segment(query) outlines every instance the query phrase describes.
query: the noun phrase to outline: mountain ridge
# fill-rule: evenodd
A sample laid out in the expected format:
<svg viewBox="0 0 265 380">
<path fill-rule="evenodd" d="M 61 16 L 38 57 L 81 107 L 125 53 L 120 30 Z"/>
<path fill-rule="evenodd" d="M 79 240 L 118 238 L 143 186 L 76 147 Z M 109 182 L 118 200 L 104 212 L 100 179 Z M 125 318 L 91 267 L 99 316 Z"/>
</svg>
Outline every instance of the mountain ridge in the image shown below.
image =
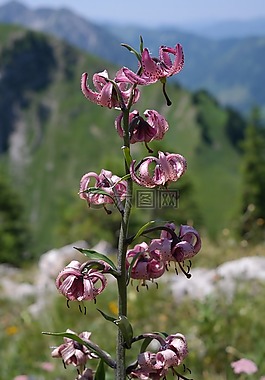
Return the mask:
<svg viewBox="0 0 265 380">
<path fill-rule="evenodd" d="M 33 10 L 24 6 L 21 9 L 21 2 L 11 1 L 4 6 L 0 7 L 0 22 L 18 23 L 34 30 L 40 30 L 58 37 L 89 53 L 116 64 L 135 68 L 136 61 L 132 54 L 128 55 L 125 49 L 120 47 L 121 41 L 132 45 L 137 48 L 139 44 L 139 34 L 143 35 L 146 44 L 154 55 L 158 55 L 158 49 L 161 44 L 173 47 L 178 42 L 183 44 L 185 55 L 185 70 L 178 76 L 177 81 L 192 91 L 196 90 L 205 89 L 213 94 L 221 104 L 231 106 L 247 115 L 253 106 L 259 106 L 265 115 L 265 87 L 259 84 L 265 81 L 265 73 L 263 69 L 263 62 L 265 58 L 265 37 L 259 37 L 237 38 L 221 40 L 213 40 L 186 32 L 178 28 L 164 28 L 154 29 L 125 26 L 101 26 L 86 19 L 64 8 L 54 10 L 49 8 Z M 121 35 L 123 40 L 119 41 Z"/>
</svg>

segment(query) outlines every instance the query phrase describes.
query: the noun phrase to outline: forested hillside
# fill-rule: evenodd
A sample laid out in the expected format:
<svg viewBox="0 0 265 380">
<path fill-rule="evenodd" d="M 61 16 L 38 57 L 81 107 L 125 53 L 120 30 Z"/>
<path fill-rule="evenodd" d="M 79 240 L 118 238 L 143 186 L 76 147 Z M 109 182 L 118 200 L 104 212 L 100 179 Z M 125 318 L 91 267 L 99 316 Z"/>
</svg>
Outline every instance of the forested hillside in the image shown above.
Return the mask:
<svg viewBox="0 0 265 380">
<path fill-rule="evenodd" d="M 98 238 L 109 238 L 111 242 L 115 242 L 117 229 L 115 211 L 107 219 L 102 217 L 103 210 L 87 210 L 85 202 L 79 199 L 78 190 L 81 176 L 88 171 L 98 171 L 103 167 L 122 175 L 121 156 L 121 140 L 114 131 L 114 120 L 119 111 L 102 108 L 87 101 L 80 92 L 80 75 L 87 70 L 90 80 L 94 73 L 107 68 L 112 77 L 118 68 L 52 37 L 15 27 L 1 25 L 0 30 L 1 43 L 0 52 L 0 108 L 1 176 L 9 177 L 11 186 L 23 203 L 33 236 L 29 250 L 38 255 L 47 249 L 81 239 L 95 243 Z M 220 107 L 217 101 L 205 91 L 191 93 L 177 84 L 168 85 L 168 92 L 173 104 L 167 108 L 159 83 L 151 88 L 146 87 L 141 101 L 137 107 L 140 112 L 148 108 L 156 109 L 167 118 L 170 128 L 163 142 L 151 144 L 152 149 L 181 153 L 188 159 L 188 174 L 177 184 L 180 191 L 179 208 L 169 212 L 168 217 L 183 223 L 192 219 L 195 225 L 201 225 L 210 236 L 217 237 L 225 227 L 229 227 L 239 208 L 240 184 L 239 166 L 240 162 L 240 151 L 238 143 L 242 138 L 245 122 L 237 112 Z M 135 157 L 149 154 L 144 147 L 133 149 Z M 146 216 L 135 211 L 134 223 L 143 223 Z"/>
</svg>

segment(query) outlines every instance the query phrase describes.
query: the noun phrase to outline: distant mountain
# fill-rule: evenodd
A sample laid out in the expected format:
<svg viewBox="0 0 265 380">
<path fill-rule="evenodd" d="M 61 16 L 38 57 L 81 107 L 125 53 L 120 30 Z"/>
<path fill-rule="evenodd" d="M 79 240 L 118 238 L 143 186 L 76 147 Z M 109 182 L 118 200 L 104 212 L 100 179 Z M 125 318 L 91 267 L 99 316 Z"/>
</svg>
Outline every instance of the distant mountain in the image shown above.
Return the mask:
<svg viewBox="0 0 265 380">
<path fill-rule="evenodd" d="M 205 26 L 205 23 L 200 23 L 193 25 L 187 25 L 182 27 L 182 29 L 191 33 L 204 37 L 212 39 L 226 39 L 237 38 L 260 37 L 265 37 L 265 17 L 261 18 L 257 18 L 248 20 L 234 20 L 214 22 L 208 22 Z"/>
<path fill-rule="evenodd" d="M 63 39 L 85 51 L 113 62 L 113 57 L 116 57 L 115 62 L 120 63 L 128 61 L 127 53 L 121 48 L 119 39 L 114 36 L 110 36 L 108 31 L 101 27 L 77 15 L 66 8 L 61 8 L 57 10 L 46 8 L 41 8 L 34 10 L 27 7 L 18 1 L 10 1 L 0 7 L 0 23 L 19 24 L 31 29 L 45 32 L 56 36 Z"/>
<path fill-rule="evenodd" d="M 11 1 L 0 7 L 0 22 L 24 25 L 29 28 L 46 32 L 61 38 L 85 51 L 114 63 L 135 68 L 136 60 L 132 54 L 128 55 L 124 48 L 119 47 L 121 42 L 125 42 L 131 44 L 137 48 L 139 44 L 139 34 L 143 36 L 146 44 L 151 50 L 154 55 L 158 55 L 158 47 L 162 44 L 170 46 L 174 46 L 176 42 L 182 42 L 185 53 L 185 70 L 175 79 L 180 83 L 191 90 L 206 89 L 216 97 L 221 104 L 232 106 L 244 113 L 248 113 L 253 106 L 261 106 L 265 115 L 265 86 L 260 84 L 265 82 L 265 72 L 264 68 L 265 54 L 265 37 L 252 37 L 215 40 L 188 33 L 178 29 L 170 28 L 147 29 L 143 27 L 136 27 L 111 25 L 99 26 L 64 8 L 56 10 L 45 8 L 33 10 L 16 1 Z M 229 23 L 230 29 L 222 27 L 223 33 L 227 33 L 232 27 Z M 214 29 L 210 32 L 214 35 Z M 216 32 L 221 29 L 216 28 Z"/>
<path fill-rule="evenodd" d="M 246 114 L 254 106 L 260 106 L 265 114 L 265 86 L 261 85 L 265 80 L 265 72 L 263 63 L 265 60 L 265 37 L 251 37 L 239 39 L 227 39 L 216 41 L 186 33 L 179 30 L 162 28 L 164 29 L 142 29 L 141 33 L 144 37 L 145 43 L 155 55 L 160 45 L 174 46 L 176 41 L 180 42 L 183 46 L 185 54 L 185 65 L 184 69 L 176 79 L 183 85 L 191 90 L 206 89 L 210 92 L 224 105 L 229 105 Z M 139 29 L 134 27 L 115 27 L 115 36 L 121 35 L 130 44 L 137 46 L 139 38 Z"/>
<path fill-rule="evenodd" d="M 123 174 L 121 141 L 114 127 L 114 121 L 119 111 L 100 107 L 86 100 L 79 89 L 81 72 L 88 71 L 91 76 L 107 67 L 112 78 L 117 68 L 50 36 L 26 30 L 19 26 L 0 25 L 0 140 L 1 144 L 0 159 L 0 175 L 9 176 L 14 189 L 22 197 L 34 235 L 34 249 L 40 253 L 53 247 L 62 245 L 80 239 L 94 240 L 107 237 L 115 240 L 117 229 L 117 213 L 113 212 L 114 223 L 105 218 L 104 210 L 88 210 L 84 202 L 77 195 L 80 177 L 89 170 L 99 172 L 102 167 L 118 174 Z M 170 108 L 166 106 L 160 84 L 144 88 L 137 110 L 156 109 L 167 118 L 170 128 L 163 142 L 151 143 L 155 152 L 159 150 L 182 153 L 188 159 L 188 169 L 186 177 L 181 182 L 180 209 L 172 211 L 171 217 L 184 223 L 192 219 L 196 225 L 202 224 L 211 236 L 215 236 L 230 223 L 238 205 L 240 190 L 240 179 L 239 175 L 240 151 L 237 146 L 243 135 L 245 123 L 239 114 L 229 109 L 222 108 L 215 99 L 204 91 L 192 93 L 173 83 L 167 89 L 173 104 Z M 148 154 L 143 145 L 132 150 L 136 159 Z M 148 210 L 140 215 L 136 209 L 136 221 L 144 223 L 148 217 Z M 187 179 L 193 190 L 188 191 L 189 185 L 182 186 Z"/>
</svg>

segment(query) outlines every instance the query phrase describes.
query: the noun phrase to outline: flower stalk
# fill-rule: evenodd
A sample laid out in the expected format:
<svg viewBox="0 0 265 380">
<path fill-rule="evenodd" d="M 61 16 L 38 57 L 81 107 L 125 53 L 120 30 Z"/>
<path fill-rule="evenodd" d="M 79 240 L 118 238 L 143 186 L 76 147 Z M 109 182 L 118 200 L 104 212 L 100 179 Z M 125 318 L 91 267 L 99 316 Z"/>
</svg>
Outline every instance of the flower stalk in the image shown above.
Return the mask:
<svg viewBox="0 0 265 380">
<path fill-rule="evenodd" d="M 127 180 L 127 193 L 125 201 L 124 212 L 121 216 L 120 232 L 119 236 L 117 265 L 120 275 L 117 280 L 118 290 L 118 308 L 119 316 L 127 316 L 127 281 L 126 258 L 126 254 L 128 245 L 127 242 L 129 223 L 132 203 L 133 185 L 130 176 Z M 117 344 L 116 349 L 117 365 L 115 375 L 116 380 L 126 378 L 125 355 L 125 341 L 121 330 L 118 328 L 117 337 Z M 123 112 L 123 126 L 124 134 L 123 138 L 124 142 L 124 146 L 128 148 L 130 153 L 129 121 L 129 110 L 127 107 Z M 125 158 L 124 157 L 125 175 L 129 174 L 129 168 Z"/>
<path fill-rule="evenodd" d="M 140 42 L 140 53 L 126 44 L 122 45 L 135 54 L 139 62 L 138 71 L 134 73 L 126 67 L 120 69 L 113 80 L 109 78 L 107 69 L 93 76 L 94 91 L 87 84 L 88 74 L 84 73 L 81 80 L 81 89 L 85 97 L 90 101 L 104 107 L 120 109 L 121 114 L 116 118 L 115 127 L 123 142 L 123 154 L 124 174 L 121 178 L 109 171 L 104 169 L 98 174 L 93 171 L 88 172 L 80 180 L 79 197 L 87 202 L 88 207 L 104 208 L 109 216 L 112 212 L 105 207 L 115 205 L 120 217 L 120 229 L 118 243 L 117 264 L 108 257 L 91 249 L 75 248 L 88 257 L 88 261 L 82 264 L 74 260 L 59 273 L 56 282 L 57 289 L 67 298 L 67 304 L 71 301 L 96 301 L 96 297 L 105 290 L 107 283 L 107 275 L 111 275 L 115 278 L 118 296 L 118 316 L 114 318 L 99 310 L 104 319 L 115 324 L 117 328 L 116 349 L 116 358 L 114 359 L 97 345 L 90 341 L 90 331 L 77 335 L 70 332 L 53 334 L 65 337 L 65 343 L 53 350 L 53 357 L 61 357 L 65 365 L 74 365 L 78 371 L 78 379 L 105 379 L 104 363 L 115 372 L 115 380 L 124 380 L 131 378 L 159 380 L 166 379 L 166 375 L 170 371 L 183 379 L 187 379 L 174 369 L 180 366 L 188 353 L 186 338 L 180 333 L 168 335 L 164 333 L 144 333 L 134 337 L 133 328 L 127 316 L 127 288 L 131 280 L 136 280 L 148 289 L 147 281 L 155 281 L 168 270 L 170 261 L 179 267 L 186 277 L 190 277 L 191 258 L 198 253 L 201 247 L 201 241 L 198 233 L 193 227 L 181 225 L 177 234 L 174 222 L 168 222 L 161 226 L 150 227 L 155 221 L 146 222 L 133 236 L 129 230 L 133 196 L 133 183 L 146 188 L 168 187 L 170 183 L 178 181 L 187 169 L 186 159 L 180 154 L 158 151 L 158 158 L 154 155 L 145 157 L 137 165 L 131 154 L 130 145 L 143 142 L 149 153 L 154 152 L 146 145 L 154 140 L 162 140 L 169 127 L 166 119 L 155 110 L 149 109 L 144 112 L 145 120 L 136 109 L 131 111 L 132 106 L 139 100 L 140 94 L 139 86 L 146 86 L 161 80 L 168 105 L 172 104 L 165 92 L 166 78 L 181 72 L 184 62 L 182 47 L 179 43 L 173 49 L 162 45 L 159 51 L 159 58 L 152 58 L 147 48 L 143 48 L 143 41 L 141 37 Z M 126 367 L 126 350 L 130 349 L 132 344 L 143 340 L 137 359 Z M 160 237 L 150 239 L 150 243 L 142 242 L 130 248 L 134 240 L 159 231 Z M 93 370 L 86 367 L 88 359 L 100 359 L 94 378 Z M 146 351 L 152 340 L 156 340 L 160 346 L 156 352 Z M 186 272 L 183 267 L 185 259 L 189 261 Z M 139 291 L 138 284 L 135 289 Z"/>
</svg>

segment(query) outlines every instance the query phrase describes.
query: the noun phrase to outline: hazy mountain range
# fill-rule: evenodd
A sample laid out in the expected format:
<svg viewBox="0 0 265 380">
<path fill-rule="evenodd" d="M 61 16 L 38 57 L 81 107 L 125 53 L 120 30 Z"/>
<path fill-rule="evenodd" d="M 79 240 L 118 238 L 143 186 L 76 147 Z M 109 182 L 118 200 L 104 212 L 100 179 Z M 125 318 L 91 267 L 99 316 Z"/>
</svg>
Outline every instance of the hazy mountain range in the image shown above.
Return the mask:
<svg viewBox="0 0 265 380">
<path fill-rule="evenodd" d="M 183 26 L 183 30 L 185 30 L 194 34 L 213 39 L 241 38 L 254 37 L 265 37 L 265 17 L 262 18 L 258 18 L 247 20 L 233 20 L 213 22 L 201 23 L 197 23 L 194 25 L 190 24 Z"/>
<path fill-rule="evenodd" d="M 134 67 L 136 63 L 133 56 L 128 54 L 119 46 L 121 42 L 126 42 L 138 48 L 140 34 L 144 37 L 145 44 L 149 47 L 155 57 L 158 53 L 158 47 L 162 44 L 172 46 L 178 42 L 182 43 L 185 53 L 185 70 L 175 79 L 181 84 L 191 90 L 205 89 L 212 93 L 218 100 L 222 104 L 230 105 L 244 113 L 248 113 L 252 106 L 258 105 L 265 111 L 264 101 L 265 97 L 265 72 L 264 68 L 265 54 L 265 43 L 264 20 L 241 23 L 229 23 L 204 27 L 204 31 L 197 26 L 194 30 L 198 35 L 175 28 L 168 28 L 146 29 L 142 27 L 109 25 L 105 26 L 93 23 L 64 8 L 57 10 L 45 8 L 33 10 L 16 1 L 12 1 L 0 7 L 0 22 L 24 25 L 29 28 L 53 34 L 86 51 L 116 64 Z M 209 36 L 207 38 L 199 35 Z"/>
</svg>

